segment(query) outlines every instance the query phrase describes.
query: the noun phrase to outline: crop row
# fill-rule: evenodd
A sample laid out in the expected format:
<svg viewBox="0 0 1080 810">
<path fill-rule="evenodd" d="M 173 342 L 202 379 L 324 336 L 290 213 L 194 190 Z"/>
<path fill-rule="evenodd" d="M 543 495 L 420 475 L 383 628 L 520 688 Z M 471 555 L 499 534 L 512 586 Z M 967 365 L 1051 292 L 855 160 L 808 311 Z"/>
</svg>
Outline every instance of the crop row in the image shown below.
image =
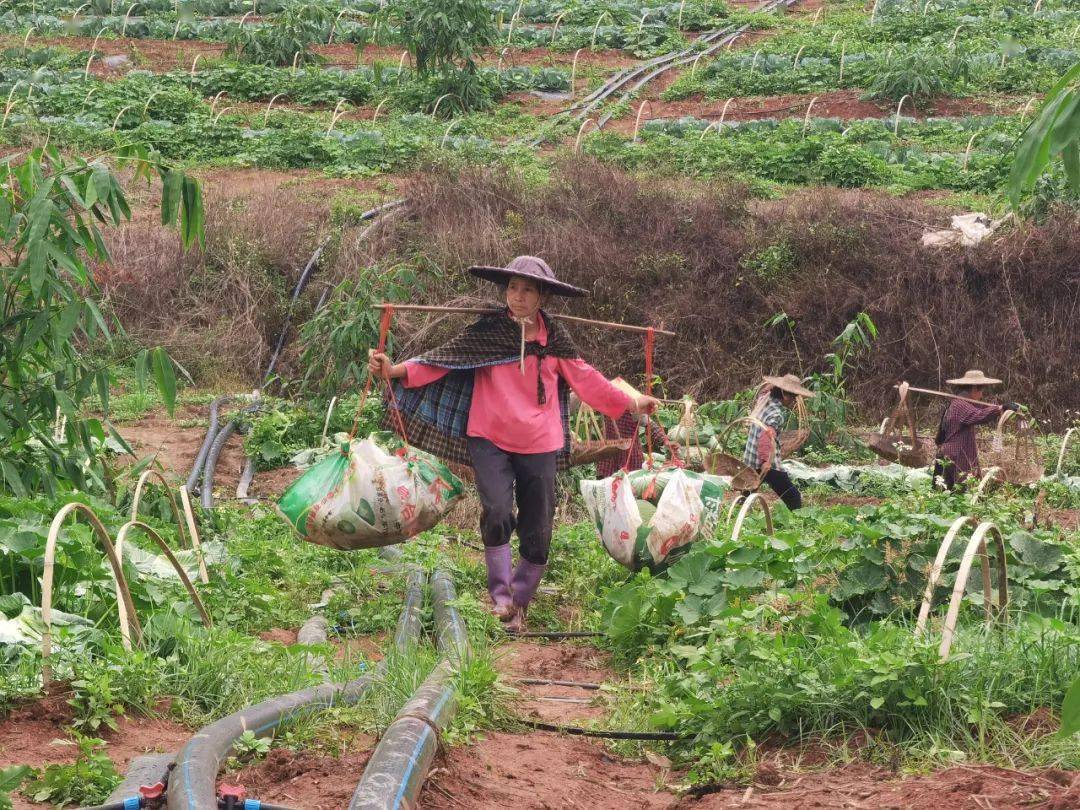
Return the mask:
<svg viewBox="0 0 1080 810">
<path fill-rule="evenodd" d="M 836 119 L 765 120 L 725 123 L 721 130 L 695 118 L 671 122 L 649 122 L 638 141 L 605 132 L 584 140 L 586 152 L 622 167 L 669 174 L 708 177 L 734 173 L 773 183 L 851 187 L 881 187 L 904 191 L 916 189 L 949 189 L 957 191 L 991 193 L 1000 191 L 1007 177 L 1019 121 L 1015 118 L 932 119 L 925 121 L 889 118 L 842 122 Z"/>
<path fill-rule="evenodd" d="M 683 30 L 702 30 L 714 26 L 729 13 L 724 0 L 689 0 L 685 2 L 657 2 L 653 0 L 574 0 L 556 3 L 543 0 L 492 0 L 488 4 L 493 14 L 508 22 L 512 19 L 525 23 L 554 23 L 557 19 L 562 25 L 594 26 L 601 17 L 620 25 L 640 22 L 642 18 L 679 27 Z M 179 0 L 140 0 L 135 4 L 139 14 L 173 15 L 179 10 L 183 13 L 214 17 L 241 16 L 250 12 L 265 18 L 280 12 L 296 0 Z M 17 0 L 7 6 L 18 15 L 39 14 L 70 18 L 75 15 L 100 17 L 122 15 L 131 4 L 131 0 L 91 0 L 85 4 L 74 0 Z M 334 0 L 334 10 L 369 15 L 377 13 L 384 5 L 376 0 Z"/>
<path fill-rule="evenodd" d="M 146 107 L 145 113 L 152 116 L 158 113 L 167 98 L 182 96 L 190 110 L 204 105 L 201 98 L 223 94 L 231 101 L 268 101 L 275 98 L 283 103 L 332 106 L 342 101 L 355 105 L 377 103 L 385 99 L 398 109 L 426 110 L 440 97 L 438 84 L 419 79 L 410 69 L 393 66 L 362 66 L 351 70 L 306 68 L 295 71 L 286 68 L 230 63 L 211 65 L 191 73 L 180 71 L 157 74 L 136 70 L 119 79 L 104 82 L 91 78 L 84 80 L 82 56 L 62 56 L 55 59 L 59 66 L 37 67 L 38 59 L 0 60 L 0 91 L 5 97 L 15 89 L 20 97 L 32 87 L 31 102 L 35 96 L 55 112 L 86 109 L 88 102 L 110 103 L 117 108 L 127 105 Z M 515 91 L 563 92 L 569 90 L 569 72 L 558 68 L 521 66 L 499 70 L 485 67 L 479 71 L 481 83 L 495 99 Z M 446 109 L 450 109 L 454 99 L 448 99 Z"/>
<path fill-rule="evenodd" d="M 970 95 L 987 92 L 1028 93 L 1044 92 L 1054 85 L 1064 71 L 1080 58 L 1080 50 L 1067 48 L 1021 49 L 1011 57 L 1000 52 L 970 52 L 966 48 L 947 51 L 927 47 L 909 51 L 836 53 L 830 56 L 790 55 L 770 52 L 727 54 L 691 74 L 686 74 L 665 91 L 664 99 L 675 100 L 702 93 L 711 98 L 815 92 L 851 88 L 871 90 L 872 95 L 896 99 L 906 95 Z"/>
<path fill-rule="evenodd" d="M 137 39 L 227 41 L 242 30 L 250 32 L 259 28 L 273 26 L 273 22 L 249 22 L 241 26 L 240 20 L 230 18 L 200 19 L 169 16 L 126 17 L 117 15 L 98 17 L 79 17 L 74 20 L 40 14 L 19 17 L 10 12 L 0 14 L 0 33 L 23 35 L 29 31 L 38 36 L 124 36 Z M 686 46 L 686 38 L 672 25 L 647 20 L 643 23 L 616 25 L 603 18 L 595 24 L 583 26 L 560 25 L 558 29 L 532 24 L 515 25 L 512 30 L 507 28 L 505 45 L 518 48 L 545 47 L 566 51 L 589 47 L 627 50 L 643 56 L 671 51 Z M 326 27 L 316 41 L 367 45 L 375 40 L 376 28 L 373 23 L 344 19 Z M 401 41 L 395 32 L 384 26 L 378 29 L 379 43 L 396 45 Z"/>
</svg>

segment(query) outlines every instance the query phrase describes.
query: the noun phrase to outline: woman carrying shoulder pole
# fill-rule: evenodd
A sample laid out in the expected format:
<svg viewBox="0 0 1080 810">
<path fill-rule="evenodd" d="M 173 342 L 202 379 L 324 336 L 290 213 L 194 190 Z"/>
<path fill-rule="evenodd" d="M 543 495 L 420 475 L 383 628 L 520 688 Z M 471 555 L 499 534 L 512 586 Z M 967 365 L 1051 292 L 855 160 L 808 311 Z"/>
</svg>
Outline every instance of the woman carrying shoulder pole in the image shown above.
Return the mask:
<svg viewBox="0 0 1080 810">
<path fill-rule="evenodd" d="M 961 478 L 981 474 L 974 427 L 997 420 L 1005 410 L 1019 410 L 1019 405 L 1012 402 L 1002 405 L 990 404 L 982 405 L 954 398 L 944 411 L 935 440 L 938 449 L 933 472 L 934 481 L 940 477 L 947 489 L 952 490 Z M 947 380 L 948 384 L 968 399 L 982 400 L 987 387 L 999 385 L 1001 380 L 987 377 L 981 370 L 967 370 L 963 377 Z"/>
<path fill-rule="evenodd" d="M 650 396 L 631 397 L 582 360 L 564 327 L 542 309 L 552 295 L 578 297 L 587 292 L 557 279 L 548 265 L 537 257 L 519 256 L 505 267 L 470 267 L 470 274 L 503 287 L 506 310 L 482 317 L 449 342 L 419 357 L 394 365 L 384 353 L 372 353 L 369 364 L 370 373 L 398 380 L 394 398 L 410 442 L 449 461 L 472 466 L 482 509 L 479 529 L 485 547 L 488 587 L 494 612 L 512 633 L 524 630 L 527 609 L 546 569 L 555 509 L 555 472 L 569 467 L 569 393 L 571 389 L 589 406 L 614 419 L 629 411 L 652 414 L 660 403 Z M 513 568 L 509 540 L 516 528 L 519 540 L 520 563 Z"/>
<path fill-rule="evenodd" d="M 764 376 L 762 393 L 752 409 L 747 441 L 744 449 L 743 464 L 758 473 L 762 482 L 768 484 L 790 510 L 802 508 L 801 494 L 787 473 L 781 466 L 781 454 L 780 435 L 786 420 L 787 412 L 795 407 L 797 396 L 814 397 L 813 393 L 804 387 L 798 377 L 792 374 L 787 374 L 781 377 Z"/>
</svg>

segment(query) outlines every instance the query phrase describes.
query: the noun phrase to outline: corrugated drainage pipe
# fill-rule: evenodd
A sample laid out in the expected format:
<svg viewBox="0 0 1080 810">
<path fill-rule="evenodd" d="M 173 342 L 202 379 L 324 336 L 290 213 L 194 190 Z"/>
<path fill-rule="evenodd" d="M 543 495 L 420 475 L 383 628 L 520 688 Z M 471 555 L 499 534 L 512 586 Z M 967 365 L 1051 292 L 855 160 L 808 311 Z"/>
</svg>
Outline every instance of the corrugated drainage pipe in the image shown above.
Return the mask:
<svg viewBox="0 0 1080 810">
<path fill-rule="evenodd" d="M 221 719 L 199 731 L 180 751 L 169 782 L 167 804 L 168 810 L 217 810 L 216 783 L 218 771 L 236 739 L 249 730 L 260 736 L 266 736 L 282 723 L 297 717 L 337 705 L 351 705 L 362 699 L 369 688 L 380 676 L 384 667 L 381 662 L 373 672 L 344 684 L 326 684 L 271 698 Z M 422 609 L 424 575 L 410 575 L 395 642 L 401 639 L 410 644 L 417 640 L 409 634 L 420 627 L 418 615 Z"/>
<path fill-rule="evenodd" d="M 195 459 L 192 470 L 187 480 L 186 485 L 188 492 L 194 494 L 196 486 L 202 475 L 206 457 L 217 434 L 218 430 L 219 410 L 221 405 L 232 398 L 228 395 L 223 395 L 216 398 L 210 403 L 209 414 L 209 424 L 207 433 Z"/>
<path fill-rule="evenodd" d="M 456 595 L 452 580 L 445 571 L 437 571 L 432 578 L 432 596 L 439 649 L 444 657 L 399 713 L 387 730 L 373 753 L 349 806 L 350 810 L 395 810 L 414 807 L 438 748 L 439 735 L 456 711 L 455 689 L 452 678 L 455 665 L 467 652 L 468 646 L 464 623 L 453 603 Z"/>
<path fill-rule="evenodd" d="M 217 434 L 205 458 L 201 491 L 201 503 L 204 508 L 209 509 L 213 507 L 213 479 L 217 461 L 226 443 L 239 426 L 239 421 L 234 419 L 224 426 Z"/>
</svg>

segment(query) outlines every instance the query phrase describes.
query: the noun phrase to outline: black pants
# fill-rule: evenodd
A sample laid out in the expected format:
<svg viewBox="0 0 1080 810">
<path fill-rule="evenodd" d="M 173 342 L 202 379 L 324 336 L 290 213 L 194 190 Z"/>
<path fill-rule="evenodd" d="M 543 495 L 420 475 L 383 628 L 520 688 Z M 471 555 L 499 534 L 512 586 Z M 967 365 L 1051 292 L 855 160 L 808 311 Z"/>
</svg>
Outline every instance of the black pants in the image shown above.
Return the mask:
<svg viewBox="0 0 1080 810">
<path fill-rule="evenodd" d="M 788 509 L 793 511 L 801 508 L 802 502 L 800 493 L 787 473 L 780 469 L 772 468 L 765 474 L 763 481 L 777 494 Z"/>
<path fill-rule="evenodd" d="M 482 509 L 480 530 L 484 546 L 493 547 L 507 544 L 516 527 L 519 539 L 521 558 L 538 565 L 546 565 L 551 539 L 555 506 L 556 452 L 529 454 L 514 454 L 505 452 L 486 439 L 469 437 L 467 441 Z M 516 496 L 517 510 L 516 520 L 513 509 Z"/>
<path fill-rule="evenodd" d="M 955 489 L 957 481 L 957 470 L 955 464 L 951 459 L 939 456 L 935 460 L 933 472 L 932 482 L 941 477 L 947 490 L 951 491 Z"/>
</svg>

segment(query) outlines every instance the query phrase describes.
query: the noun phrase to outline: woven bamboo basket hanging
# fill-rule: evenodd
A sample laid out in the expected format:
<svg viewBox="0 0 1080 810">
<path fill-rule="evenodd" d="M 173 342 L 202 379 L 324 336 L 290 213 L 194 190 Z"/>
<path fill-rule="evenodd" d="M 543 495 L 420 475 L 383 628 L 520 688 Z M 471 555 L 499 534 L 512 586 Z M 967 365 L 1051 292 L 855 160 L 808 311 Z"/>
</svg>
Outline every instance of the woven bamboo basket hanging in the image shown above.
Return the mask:
<svg viewBox="0 0 1080 810">
<path fill-rule="evenodd" d="M 901 394 L 899 403 L 892 413 L 885 421 L 878 432 L 866 434 L 863 439 L 867 447 L 883 459 L 908 467 L 919 468 L 930 466 L 936 454 L 936 444 L 932 438 L 919 436 L 913 415 L 907 401 L 905 392 Z M 908 436 L 903 434 L 902 424 L 908 428 Z"/>
<path fill-rule="evenodd" d="M 576 466 L 588 464 L 627 453 L 635 437 L 606 438 L 602 418 L 588 405 L 582 402 L 576 415 L 571 433 L 571 465 Z"/>
<path fill-rule="evenodd" d="M 796 428 L 782 430 L 779 437 L 782 458 L 789 458 L 803 446 L 810 437 L 810 423 L 808 411 L 803 396 L 796 396 L 795 412 L 798 421 Z"/>
<path fill-rule="evenodd" d="M 669 433 L 669 440 L 679 445 L 679 455 L 687 469 L 700 472 L 705 470 L 707 461 L 711 451 L 706 443 L 702 441 L 702 430 L 697 415 L 697 405 L 691 400 L 687 399 L 682 402 L 683 412 L 677 425 Z"/>
<path fill-rule="evenodd" d="M 985 469 L 996 466 L 999 470 L 997 477 L 1009 483 L 1023 485 L 1035 483 L 1043 477 L 1045 462 L 1036 440 L 1036 432 L 1033 420 L 1014 411 L 1005 410 L 999 419 L 995 430 L 988 438 L 980 437 L 981 466 Z M 1004 430 L 1011 420 L 1015 428 L 1011 433 Z"/>
<path fill-rule="evenodd" d="M 725 449 L 725 441 L 729 433 L 736 425 L 760 423 L 755 417 L 742 417 L 728 424 L 717 437 L 717 449 L 713 450 L 708 456 L 705 463 L 705 471 L 712 474 L 732 477 L 732 489 L 742 491 L 753 491 L 759 489 L 761 482 L 761 477 L 758 472 L 745 465 L 742 460 L 728 453 Z"/>
</svg>

